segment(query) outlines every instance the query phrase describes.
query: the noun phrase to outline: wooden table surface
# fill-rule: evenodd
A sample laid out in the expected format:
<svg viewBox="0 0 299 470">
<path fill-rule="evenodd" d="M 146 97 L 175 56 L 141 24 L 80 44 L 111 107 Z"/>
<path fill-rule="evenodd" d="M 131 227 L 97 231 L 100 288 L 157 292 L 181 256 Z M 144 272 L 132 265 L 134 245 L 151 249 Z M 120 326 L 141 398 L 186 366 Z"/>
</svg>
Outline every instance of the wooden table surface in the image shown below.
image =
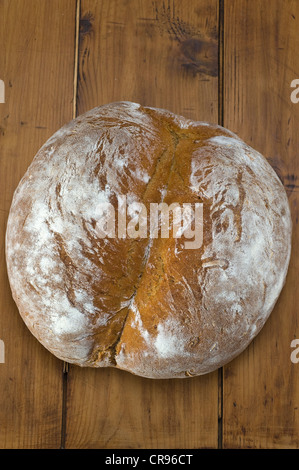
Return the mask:
<svg viewBox="0 0 299 470">
<path fill-rule="evenodd" d="M 291 81 L 299 77 L 299 0 L 289 0 L 89 0 L 0 0 L 0 78 L 5 84 L 5 103 L 0 105 L 0 335 L 5 347 L 5 362 L 0 364 L 0 448 L 182 448 L 299 448 L 299 365 L 291 361 L 291 340 L 299 338 L 298 237 L 299 185 L 298 181 L 299 105 L 291 101 Z M 67 366 L 48 352 L 27 330 L 12 299 L 7 277 L 4 252 L 4 239 L 7 217 L 13 192 L 38 149 L 57 129 L 74 117 L 98 105 L 120 100 L 128 100 L 168 109 L 192 119 L 219 123 L 230 129 L 263 154 L 277 171 L 287 190 L 293 219 L 292 255 L 286 285 L 266 325 L 244 353 L 220 370 L 204 376 L 187 379 L 159 380 L 144 379 L 116 369 L 92 369 Z"/>
</svg>

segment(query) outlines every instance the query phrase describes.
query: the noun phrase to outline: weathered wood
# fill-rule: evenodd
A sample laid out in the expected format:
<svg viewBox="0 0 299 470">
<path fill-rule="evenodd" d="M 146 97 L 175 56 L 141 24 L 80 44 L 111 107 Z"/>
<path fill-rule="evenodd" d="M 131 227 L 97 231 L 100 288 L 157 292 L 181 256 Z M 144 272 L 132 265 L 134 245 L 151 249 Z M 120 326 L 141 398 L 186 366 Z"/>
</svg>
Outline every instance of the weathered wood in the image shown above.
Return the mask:
<svg viewBox="0 0 299 470">
<path fill-rule="evenodd" d="M 4 238 L 8 213 L 13 192 L 39 147 L 63 124 L 72 118 L 74 51 L 74 29 L 75 1 L 45 0 L 0 0 L 0 42 L 1 46 L 0 61 L 0 78 L 5 82 L 5 104 L 0 104 L 0 289 L 0 338 L 4 342 L 5 354 L 5 362 L 0 364 L 0 448 L 60 448 L 61 436 L 62 402 L 62 363 L 42 347 L 25 326 L 12 299 L 6 272 Z"/>
<path fill-rule="evenodd" d="M 290 344 L 293 338 L 299 337 L 298 322 L 299 291 L 297 287 L 298 279 L 299 241 L 298 213 L 299 193 L 298 180 L 299 174 L 298 157 L 299 137 L 298 133 L 299 105 L 293 104 L 290 99 L 292 79 L 298 78 L 299 68 L 298 46 L 299 42 L 299 3 L 292 1 L 229 0 L 224 2 L 224 125 L 234 131 L 266 157 L 279 174 L 287 190 L 294 223 L 291 261 L 286 284 L 274 310 L 264 328 L 246 351 L 224 369 L 224 379 L 223 400 L 224 408 L 223 429 L 224 447 L 257 448 L 283 448 L 299 446 L 299 366 L 290 361 Z"/>
<path fill-rule="evenodd" d="M 161 107 L 194 119 L 218 122 L 218 2 L 214 0 L 178 0 L 168 2 L 141 0 L 102 2 L 91 0 L 82 0 L 81 7 L 77 114 L 80 114 L 93 107 L 113 101 L 128 100 L 147 105 Z M 71 366 L 68 375 L 67 423 L 66 448 L 188 448 L 217 447 L 218 431 L 218 372 L 197 378 L 174 380 L 154 380 L 137 377 L 125 372 L 111 369 L 82 369 Z"/>
<path fill-rule="evenodd" d="M 223 446 L 227 448 L 299 447 L 299 365 L 290 361 L 292 339 L 299 338 L 297 306 L 299 302 L 296 282 L 298 258 L 298 165 L 297 161 L 299 105 L 290 101 L 292 79 L 298 78 L 299 60 L 297 52 L 299 17 L 299 2 L 288 0 L 267 2 L 260 0 L 177 0 L 173 1 L 123 0 L 110 1 L 84 0 L 0 0 L 0 78 L 5 84 L 5 104 L 0 102 L 0 390 L 0 448 L 56 448 L 63 442 L 67 448 L 190 448 L 216 447 L 222 444 L 222 425 L 218 426 L 218 412 L 223 414 Z M 54 131 L 77 114 L 102 104 L 119 100 L 129 100 L 168 109 L 193 119 L 220 122 L 223 114 L 223 124 L 265 155 L 281 177 L 288 193 L 294 224 L 292 255 L 287 281 L 279 300 L 263 330 L 243 354 L 224 368 L 222 404 L 222 384 L 217 372 L 199 378 L 155 381 L 112 369 L 82 369 L 72 365 L 62 381 L 62 363 L 44 349 L 29 332 L 22 321 L 12 300 L 6 272 L 4 252 L 4 237 L 8 212 L 13 192 L 37 150 Z M 219 4 L 224 13 L 224 57 L 219 56 Z M 77 71 L 74 62 L 75 55 L 76 7 L 81 4 Z M 78 73 L 77 101 L 73 103 L 74 71 Z M 224 67 L 222 73 L 218 69 L 219 62 Z M 1 359 L 4 344 L 5 363 Z"/>
</svg>

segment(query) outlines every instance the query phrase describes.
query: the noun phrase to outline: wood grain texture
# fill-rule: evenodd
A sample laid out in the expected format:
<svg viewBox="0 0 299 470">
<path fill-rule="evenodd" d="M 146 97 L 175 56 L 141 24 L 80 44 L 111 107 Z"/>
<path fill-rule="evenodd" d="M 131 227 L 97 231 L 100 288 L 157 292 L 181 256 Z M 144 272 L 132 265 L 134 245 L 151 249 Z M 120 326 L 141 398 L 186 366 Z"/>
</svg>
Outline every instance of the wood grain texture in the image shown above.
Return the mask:
<svg viewBox="0 0 299 470">
<path fill-rule="evenodd" d="M 74 28 L 75 0 L 65 0 L 62 5 L 60 0 L 25 0 L 0 0 L 0 42 L 1 46 L 0 63 L 0 74 L 6 86 L 6 103 L 0 105 L 0 303 L 0 337 L 5 343 L 5 363 L 0 365 L 0 448 L 60 448 L 61 436 L 62 402 L 62 363 L 44 349 L 29 332 L 22 320 L 12 299 L 6 272 L 4 239 L 7 217 L 13 192 L 38 149 L 53 132 L 72 117 L 74 50 Z"/>
<path fill-rule="evenodd" d="M 299 138 L 298 132 L 299 106 L 290 101 L 292 79 L 298 78 L 299 62 L 298 53 L 299 3 L 291 0 L 266 2 L 259 0 L 229 0 L 224 3 L 224 124 L 264 155 L 276 170 L 285 185 L 289 198 L 293 221 L 292 255 L 286 283 L 278 302 L 264 328 L 246 351 L 224 369 L 223 408 L 223 440 L 225 448 L 299 448 L 299 366 L 290 361 L 290 344 L 292 339 L 298 337 L 298 316 L 299 292 L 297 286 L 298 280 L 299 240 L 298 214 L 299 192 L 298 180 L 299 174 L 298 154 Z"/>
<path fill-rule="evenodd" d="M 196 1 L 150 2 L 146 0 L 99 2 L 92 0 L 81 0 L 77 113 L 80 114 L 96 106 L 114 101 L 129 100 L 152 106 L 162 107 L 194 119 L 217 122 L 218 96 L 218 1 Z M 68 375 L 67 392 L 66 448 L 190 448 L 217 447 L 218 433 L 218 372 L 201 377 L 177 380 L 154 380 L 137 377 L 122 371 L 110 369 L 81 369 L 71 366 Z"/>
<path fill-rule="evenodd" d="M 79 77 L 78 92 L 78 114 L 93 106 L 101 105 L 111 101 L 132 100 L 146 105 L 166 108 L 175 113 L 180 113 L 189 118 L 217 121 L 218 96 L 217 92 L 218 72 L 218 1 L 195 0 L 171 1 L 151 1 L 143 0 L 103 2 L 81 0 Z"/>
<path fill-rule="evenodd" d="M 6 104 L 0 104 L 0 337 L 5 346 L 5 364 L 0 363 L 0 448 L 56 448 L 62 445 L 68 448 L 198 448 L 222 446 L 228 448 L 299 448 L 299 365 L 290 362 L 291 340 L 299 337 L 297 273 L 299 256 L 298 231 L 299 183 L 297 150 L 299 146 L 299 106 L 290 101 L 290 82 L 298 77 L 299 3 L 294 0 L 158 0 L 50 0 L 0 0 L 0 77 L 6 84 Z M 165 108 L 193 119 L 221 122 L 266 156 L 281 178 L 288 193 L 294 224 L 291 262 L 286 284 L 274 310 L 262 331 L 243 354 L 224 368 L 223 381 L 217 372 L 201 377 L 173 380 L 154 380 L 141 378 L 122 371 L 110 369 L 83 369 L 73 366 L 62 376 L 63 364 L 41 346 L 24 325 L 12 300 L 6 272 L 4 245 L 6 222 L 13 192 L 36 152 L 53 132 L 77 114 L 102 104 L 120 100 L 131 100 L 146 105 Z M 79 41 L 75 41 L 76 26 L 80 26 Z M 73 102 L 74 79 L 77 99 Z M 224 25 L 218 18 L 223 11 Z M 77 52 L 78 68 L 74 65 Z"/>
</svg>

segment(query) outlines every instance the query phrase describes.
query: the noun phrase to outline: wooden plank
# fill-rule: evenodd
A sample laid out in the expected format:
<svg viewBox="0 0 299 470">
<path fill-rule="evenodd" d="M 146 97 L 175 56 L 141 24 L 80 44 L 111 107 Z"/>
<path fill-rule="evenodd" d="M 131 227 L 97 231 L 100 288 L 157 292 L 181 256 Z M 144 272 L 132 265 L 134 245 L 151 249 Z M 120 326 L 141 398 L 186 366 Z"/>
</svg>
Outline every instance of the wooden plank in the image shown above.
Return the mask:
<svg viewBox="0 0 299 470">
<path fill-rule="evenodd" d="M 99 2 L 92 0 L 82 0 L 81 4 L 78 99 L 78 114 L 99 105 L 114 101 L 127 100 L 168 109 L 194 119 L 217 122 L 218 96 L 218 0 L 176 0 L 172 2 L 150 2 L 146 0 Z M 83 369 L 71 366 L 68 375 L 67 421 L 66 448 L 182 448 L 217 447 L 218 431 L 218 372 L 191 379 L 163 380 L 154 380 L 137 377 L 125 372 L 112 369 Z"/>
<path fill-rule="evenodd" d="M 299 115 L 299 104 L 293 104 L 290 99 L 292 79 L 298 78 L 299 62 L 297 51 L 299 44 L 299 3 L 291 0 L 266 2 L 259 0 L 230 0 L 224 2 L 224 78 L 224 125 L 232 130 L 267 157 L 280 176 L 287 190 L 293 218 L 293 231 L 292 254 L 287 281 L 280 298 L 264 328 L 246 351 L 224 369 L 224 384 L 223 399 L 224 409 L 223 426 L 224 448 L 299 448 L 299 366 L 290 362 L 291 340 L 299 337 L 298 322 L 299 291 L 297 287 L 299 251 L 298 209 L 299 205 L 298 179 L 299 175 L 298 151 L 299 141 L 298 129 Z"/>
<path fill-rule="evenodd" d="M 80 113 L 93 106 L 109 102 L 129 99 L 150 106 L 163 107 L 192 119 L 205 119 L 217 122 L 218 97 L 217 92 L 218 57 L 218 20 L 217 1 L 196 0 L 188 0 L 168 2 L 142 0 L 105 2 L 82 0 L 81 17 L 80 53 L 78 99 L 78 109 Z"/>
<path fill-rule="evenodd" d="M 0 35 L 1 52 L 0 57 L 0 78 L 5 82 L 5 104 L 0 104 L 0 283 L 0 337 L 5 347 L 5 363 L 0 363 L 0 448 L 60 448 L 61 436 L 62 406 L 62 363 L 41 346 L 25 326 L 12 299 L 6 272 L 4 249 L 4 239 L 7 217 L 13 192 L 39 147 L 63 124 L 72 118 L 75 0 L 50 0 L 0 0 L 0 16 L 1 20 Z"/>
</svg>

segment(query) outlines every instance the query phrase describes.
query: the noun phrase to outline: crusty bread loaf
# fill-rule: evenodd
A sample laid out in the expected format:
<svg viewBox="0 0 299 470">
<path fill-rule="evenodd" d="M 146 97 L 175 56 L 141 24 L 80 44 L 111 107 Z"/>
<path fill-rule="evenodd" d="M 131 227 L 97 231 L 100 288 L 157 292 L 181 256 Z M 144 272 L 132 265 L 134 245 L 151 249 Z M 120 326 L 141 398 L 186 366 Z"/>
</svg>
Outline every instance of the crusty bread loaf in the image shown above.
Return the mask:
<svg viewBox="0 0 299 470">
<path fill-rule="evenodd" d="M 291 242 L 291 220 L 287 197 L 281 182 L 264 157 L 247 145 L 233 133 L 217 125 L 191 121 L 164 110 L 146 107 L 130 102 L 118 102 L 95 108 L 66 125 L 52 136 L 39 151 L 15 192 L 9 216 L 6 237 L 6 252 L 8 273 L 13 296 L 23 319 L 34 336 L 50 351 L 60 359 L 82 366 L 99 367 L 117 367 L 138 375 L 151 378 L 174 378 L 201 375 L 219 368 L 244 350 L 264 325 L 284 285 L 290 256 Z M 185 249 L 183 237 L 112 238 L 98 237 L 97 226 L 99 206 L 106 201 L 116 206 L 118 195 L 125 195 L 130 202 L 141 202 L 148 208 L 151 203 L 203 203 L 203 245 L 197 249 Z"/>
</svg>

